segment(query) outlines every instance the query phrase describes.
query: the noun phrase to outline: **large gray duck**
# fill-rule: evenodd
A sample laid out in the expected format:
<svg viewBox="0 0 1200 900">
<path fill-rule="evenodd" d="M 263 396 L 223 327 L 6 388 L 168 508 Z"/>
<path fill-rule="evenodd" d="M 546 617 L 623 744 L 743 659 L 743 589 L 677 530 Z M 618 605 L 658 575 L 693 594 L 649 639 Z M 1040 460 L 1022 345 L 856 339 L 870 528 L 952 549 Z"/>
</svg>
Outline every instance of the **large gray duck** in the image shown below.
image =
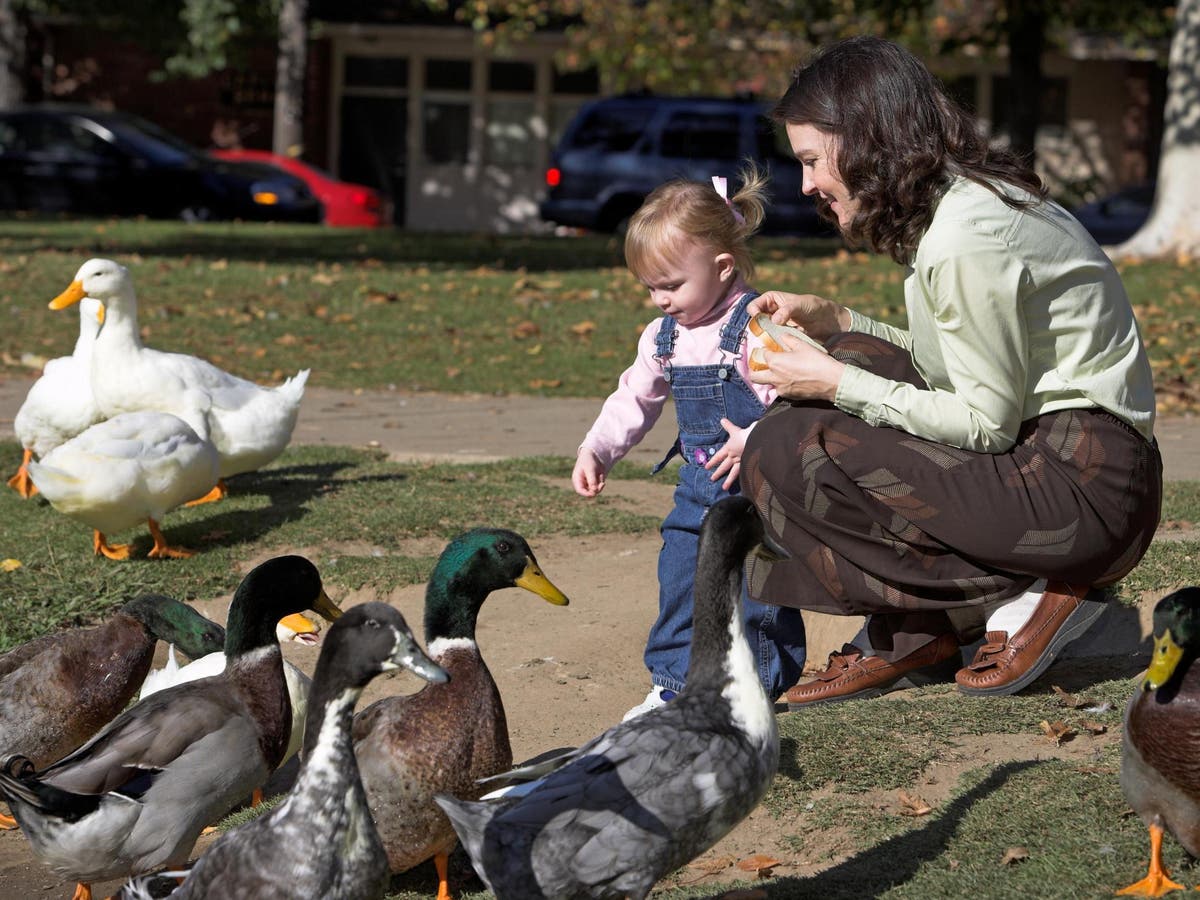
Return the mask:
<svg viewBox="0 0 1200 900">
<path fill-rule="evenodd" d="M 292 900 L 296 898 L 327 898 L 331 900 L 378 900 L 384 896 L 389 878 L 387 857 L 371 818 L 351 744 L 350 727 L 355 704 L 364 687 L 374 676 L 405 667 L 431 683 L 445 682 L 449 676 L 420 650 L 401 614 L 384 603 L 367 603 L 349 609 L 328 632 L 315 670 L 300 771 L 290 793 L 270 812 L 226 833 L 200 857 L 183 884 L 168 894 L 172 900 L 196 900 L 219 897 L 223 900 Z M 149 884 L 128 887 L 121 897 L 136 900 L 156 896 Z"/>
<path fill-rule="evenodd" d="M 1161 850 L 1164 831 L 1169 831 L 1192 856 L 1200 856 L 1200 719 L 1200 666 L 1194 665 L 1200 652 L 1200 587 L 1187 587 L 1161 598 L 1153 613 L 1154 645 L 1150 667 L 1126 706 L 1122 744 L 1121 784 L 1128 802 L 1148 826 L 1151 852 L 1147 876 L 1117 893 L 1153 897 L 1185 887 L 1171 880 L 1162 862 Z"/>
<path fill-rule="evenodd" d="M 242 580 L 229 611 L 225 647 L 228 665 L 222 674 L 164 690 L 130 707 L 75 752 L 39 772 L 27 758 L 13 755 L 0 762 L 0 789 L 38 858 L 60 876 L 77 881 L 76 900 L 91 900 L 90 883 L 184 863 L 201 831 L 261 785 L 278 765 L 287 746 L 291 720 L 281 654 L 274 632 L 278 620 L 309 608 L 333 622 L 340 613 L 325 593 L 315 566 L 303 557 L 284 555 L 257 566 Z"/>
<path fill-rule="evenodd" d="M 702 526 L 695 589 L 694 629 L 687 685 L 672 702 L 612 728 L 584 746 L 559 758 L 559 766 L 521 796 L 471 802 L 442 794 L 436 800 L 447 813 L 479 876 L 498 898 L 644 898 L 659 879 L 709 848 L 753 810 L 768 788 L 778 765 L 779 745 L 773 706 L 762 690 L 740 615 L 743 562 L 749 552 L 762 552 L 763 527 L 750 501 L 737 495 L 714 504 Z"/>
<path fill-rule="evenodd" d="M 568 599 L 545 577 L 525 539 L 510 530 L 478 528 L 457 537 L 442 552 L 426 587 L 425 634 L 429 655 L 451 675 L 448 683 L 426 685 L 416 694 L 386 697 L 372 704 L 355 716 L 353 727 L 354 747 L 369 803 L 393 872 L 402 872 L 433 857 L 439 880 L 438 900 L 448 900 L 447 860 L 457 841 L 452 825 L 434 802 L 434 795 L 445 791 L 477 798 L 482 791 L 476 781 L 507 769 L 513 763 L 505 713 L 500 693 L 474 639 L 479 611 L 491 592 L 513 586 L 524 588 L 557 605 L 566 605 Z"/>
</svg>

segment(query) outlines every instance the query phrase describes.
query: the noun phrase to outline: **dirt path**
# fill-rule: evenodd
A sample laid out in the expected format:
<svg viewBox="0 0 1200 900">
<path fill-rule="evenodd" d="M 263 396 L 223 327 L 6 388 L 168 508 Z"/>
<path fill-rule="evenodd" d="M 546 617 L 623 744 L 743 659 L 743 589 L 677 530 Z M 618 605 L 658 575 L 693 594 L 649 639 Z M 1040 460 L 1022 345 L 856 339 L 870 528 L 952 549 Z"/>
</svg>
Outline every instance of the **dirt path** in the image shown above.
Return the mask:
<svg viewBox="0 0 1200 900">
<path fill-rule="evenodd" d="M 521 759 L 554 747 L 577 745 L 615 723 L 649 688 L 639 653 L 656 610 L 656 534 L 541 539 L 534 548 L 545 571 L 573 601 L 568 608 L 553 607 L 518 589 L 501 592 L 490 599 L 480 618 L 478 639 L 505 699 L 515 756 Z M 455 397 L 377 392 L 348 392 L 314 388 L 306 396 L 295 438 L 297 442 L 382 447 L 395 460 L 442 459 L 467 462 L 531 455 L 572 455 L 598 410 L 598 401 L 508 397 Z M 785 856 L 790 864 L 780 874 L 800 874 L 828 867 L 837 859 L 827 854 L 809 861 L 786 855 L 780 824 L 759 810 L 705 857 L 714 871 L 696 869 L 696 878 L 715 886 L 739 874 L 731 862 L 758 852 Z M 0 832 L 0 898 L 67 898 L 72 889 L 37 864 L 20 832 Z M 1200 446 L 1192 419 L 1163 423 L 1160 433 L 1170 478 L 1200 478 Z M 1101 624 L 1079 644 L 1081 653 L 1104 654 L 1136 648 L 1143 631 L 1126 615 Z M 611 483 L 608 494 L 650 515 L 664 516 L 672 499 L 670 483 Z M 853 633 L 856 622 L 814 619 L 809 634 L 810 660 L 823 661 L 827 650 Z M 381 598 L 396 605 L 413 624 L 421 620 L 422 588 L 417 585 L 380 598 L 366 592 L 341 598 L 344 606 Z M 0 382 L 0 437 L 11 436 L 12 418 L 31 382 L 11 378 Z M 652 465 L 673 439 L 672 421 L 663 421 L 630 457 L 639 464 Z M 318 649 L 288 645 L 286 657 L 311 672 Z M 376 681 L 364 700 L 416 686 L 410 681 Z M 200 610 L 220 622 L 230 597 L 199 601 Z M 939 784 L 954 784 L 955 767 L 969 765 L 970 759 L 939 763 Z M 1019 758 L 1029 750 L 1000 738 L 992 750 Z M 433 553 L 441 548 L 433 545 L 411 548 Z M 97 897 L 102 895 L 114 885 L 97 885 Z M 261 560 L 250 559 L 246 570 Z"/>
</svg>

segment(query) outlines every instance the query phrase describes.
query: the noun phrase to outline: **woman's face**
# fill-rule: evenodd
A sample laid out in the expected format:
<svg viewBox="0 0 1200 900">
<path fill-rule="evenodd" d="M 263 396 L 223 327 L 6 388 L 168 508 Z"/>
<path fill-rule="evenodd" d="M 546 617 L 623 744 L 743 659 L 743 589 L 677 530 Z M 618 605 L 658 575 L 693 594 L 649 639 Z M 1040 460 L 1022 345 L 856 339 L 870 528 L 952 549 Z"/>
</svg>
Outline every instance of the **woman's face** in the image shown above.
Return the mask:
<svg viewBox="0 0 1200 900">
<path fill-rule="evenodd" d="M 794 154 L 803 167 L 803 193 L 807 195 L 817 195 L 828 203 L 838 222 L 840 228 L 845 231 L 859 209 L 859 202 L 852 198 L 846 186 L 838 174 L 837 160 L 838 142 L 836 138 L 810 124 L 794 124 L 788 123 L 785 128 Z"/>
</svg>

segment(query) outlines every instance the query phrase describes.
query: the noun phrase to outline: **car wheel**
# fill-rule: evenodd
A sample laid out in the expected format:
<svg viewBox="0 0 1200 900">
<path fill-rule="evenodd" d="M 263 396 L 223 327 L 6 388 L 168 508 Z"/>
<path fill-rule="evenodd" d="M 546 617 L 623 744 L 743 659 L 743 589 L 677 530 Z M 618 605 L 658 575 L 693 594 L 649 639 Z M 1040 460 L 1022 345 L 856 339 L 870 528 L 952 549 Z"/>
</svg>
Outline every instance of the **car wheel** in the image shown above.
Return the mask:
<svg viewBox="0 0 1200 900">
<path fill-rule="evenodd" d="M 211 209 L 202 204 L 185 207 L 179 211 L 179 218 L 188 223 L 212 221 L 214 217 Z"/>
</svg>

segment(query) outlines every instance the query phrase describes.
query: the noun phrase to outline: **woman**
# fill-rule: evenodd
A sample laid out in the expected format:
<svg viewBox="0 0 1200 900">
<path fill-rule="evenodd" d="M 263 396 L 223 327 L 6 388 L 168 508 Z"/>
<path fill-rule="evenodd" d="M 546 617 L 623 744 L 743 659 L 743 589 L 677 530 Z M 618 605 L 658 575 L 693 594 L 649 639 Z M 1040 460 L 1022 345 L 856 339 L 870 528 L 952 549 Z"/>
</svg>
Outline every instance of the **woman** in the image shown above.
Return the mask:
<svg viewBox="0 0 1200 900">
<path fill-rule="evenodd" d="M 815 678 L 788 691 L 789 708 L 876 695 L 950 666 L 962 691 L 982 695 L 1015 693 L 1035 680 L 1067 642 L 1082 634 L 1103 611 L 1101 588 L 1125 576 L 1145 554 L 1159 518 L 1162 462 L 1153 439 L 1153 378 L 1128 299 L 1115 268 L 1080 224 L 1047 197 L 1038 177 L 1012 155 L 992 149 L 919 60 L 890 41 L 861 36 L 830 46 L 801 68 L 775 110 L 804 169 L 804 188 L 851 244 L 887 254 L 909 270 L 904 285 L 909 330 L 878 323 L 820 296 L 766 292 L 749 307 L 824 341 L 828 354 L 787 336 L 753 380 L 775 384 L 781 398 L 752 431 L 742 463 L 743 489 L 755 500 L 773 535 L 792 555 L 786 561 L 754 564 L 749 594 L 766 602 L 845 615 L 868 615 L 868 627 Z M 959 646 L 987 636 L 971 664 L 962 669 Z"/>
</svg>

